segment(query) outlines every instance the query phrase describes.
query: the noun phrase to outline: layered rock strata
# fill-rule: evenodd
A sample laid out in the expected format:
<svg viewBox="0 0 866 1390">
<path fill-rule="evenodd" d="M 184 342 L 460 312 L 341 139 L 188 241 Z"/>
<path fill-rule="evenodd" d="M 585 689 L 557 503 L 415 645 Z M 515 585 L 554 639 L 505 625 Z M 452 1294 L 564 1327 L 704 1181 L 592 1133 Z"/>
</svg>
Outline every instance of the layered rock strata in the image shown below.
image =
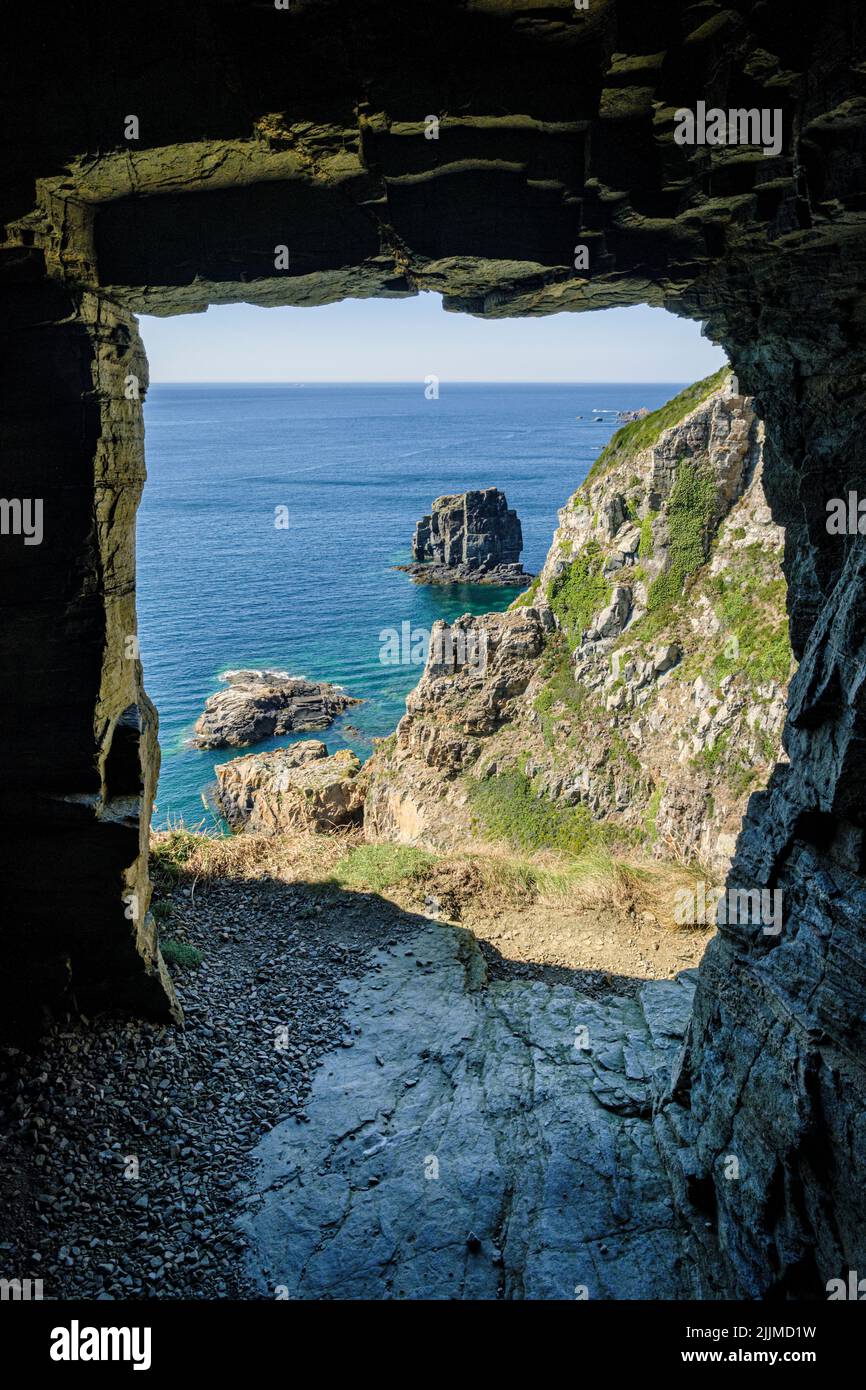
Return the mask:
<svg viewBox="0 0 866 1390">
<path fill-rule="evenodd" d="M 227 688 L 207 698 L 204 711 L 196 723 L 192 741 L 195 746 L 204 749 L 248 746 L 272 737 L 299 731 L 324 730 L 350 705 L 359 704 L 359 700 L 346 694 L 341 688 L 325 682 L 313 682 L 272 670 L 239 670 L 226 672 L 221 679 L 227 683 Z"/>
<path fill-rule="evenodd" d="M 418 582 L 435 584 L 474 583 L 520 587 L 530 584 L 532 576 L 524 571 L 519 559 L 523 546 L 522 528 L 516 512 L 508 507 L 506 495 L 496 488 L 439 497 L 434 501 L 431 512 L 417 523 L 413 541 L 413 565 L 400 567 Z"/>
</svg>

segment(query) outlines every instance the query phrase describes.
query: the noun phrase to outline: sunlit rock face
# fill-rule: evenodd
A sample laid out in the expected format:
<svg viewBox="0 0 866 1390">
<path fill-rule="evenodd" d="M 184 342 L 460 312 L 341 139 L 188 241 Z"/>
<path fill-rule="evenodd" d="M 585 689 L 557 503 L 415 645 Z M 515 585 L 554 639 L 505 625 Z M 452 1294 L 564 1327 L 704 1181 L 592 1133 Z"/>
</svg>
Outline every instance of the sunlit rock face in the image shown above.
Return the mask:
<svg viewBox="0 0 866 1390">
<path fill-rule="evenodd" d="M 799 664 L 785 741 L 790 763 L 750 805 L 733 868 L 736 881 L 783 891 L 786 921 L 779 937 L 727 926 L 711 947 L 699 979 L 693 1023 L 672 1099 L 656 1121 L 702 1256 L 708 1290 L 821 1294 L 826 1279 L 866 1264 L 863 1186 L 857 1170 L 864 1122 L 863 675 L 866 573 L 862 536 L 827 534 L 826 501 L 865 489 L 864 265 L 862 20 L 856 3 L 643 4 L 598 0 L 588 8 L 481 0 L 464 5 L 299 1 L 286 10 L 250 3 L 89 7 L 66 22 L 31 6 L 4 82 L 3 289 L 3 495 L 44 501 L 42 544 L 3 535 L 3 826 L 8 856 L 4 960 L 6 1025 L 21 1030 L 45 1005 L 116 1006 L 168 1016 L 174 1006 L 155 946 L 144 852 L 159 754 L 135 639 L 134 519 L 144 477 L 141 400 L 148 378 L 133 313 L 199 311 L 212 301 L 315 305 L 346 297 L 441 291 L 449 308 L 484 315 L 541 314 L 647 301 L 706 322 L 766 422 L 765 487 L 775 521 L 785 527 L 792 641 Z M 782 136 L 777 148 L 677 144 L 677 111 L 698 104 L 778 112 Z M 722 1167 L 727 1154 L 740 1159 L 737 1179 Z"/>
<path fill-rule="evenodd" d="M 408 571 L 416 581 L 434 583 L 480 582 L 525 587 L 533 577 L 525 572 L 518 561 L 523 545 L 522 529 L 517 513 L 509 507 L 504 493 L 493 487 L 484 490 L 441 496 L 434 500 L 431 512 L 417 522 L 412 543 L 413 565 L 398 567 Z"/>
<path fill-rule="evenodd" d="M 413 540 L 413 558 L 419 562 L 430 562 L 451 567 L 463 565 L 480 570 L 500 564 L 518 563 L 523 544 L 521 527 L 516 512 L 508 508 L 506 496 L 499 489 L 491 488 L 485 490 L 436 498 L 431 512 L 418 523 Z"/>
<path fill-rule="evenodd" d="M 329 757 L 326 745 L 318 740 L 307 740 L 285 748 L 239 757 L 216 767 L 217 784 L 215 798 L 217 806 L 233 830 L 271 835 L 297 830 L 326 833 L 360 822 L 364 797 L 357 776 L 361 766 L 358 758 L 348 749 L 340 749 Z"/>
<path fill-rule="evenodd" d="M 245 747 L 273 737 L 300 731 L 325 730 L 346 707 L 360 702 L 329 682 L 317 682 L 272 670 L 235 670 L 224 672 L 221 678 L 226 687 L 206 699 L 204 711 L 196 723 L 192 741 L 199 748 Z"/>
<path fill-rule="evenodd" d="M 509 614 L 466 615 L 441 633 L 393 737 L 380 742 L 366 765 L 365 821 L 373 838 L 399 839 L 433 849 L 464 844 L 491 831 L 474 795 L 489 778 L 523 773 L 552 808 L 581 807 L 606 829 L 661 859 L 695 861 L 720 885 L 727 875 L 750 791 L 763 786 L 783 756 L 780 743 L 792 666 L 781 564 L 784 534 L 772 521 L 761 484 L 762 428 L 750 399 L 733 394 L 730 372 L 724 369 L 662 407 L 669 424 L 642 446 L 621 436 L 562 507 L 543 569 L 529 592 L 517 598 Z M 688 598 L 681 603 L 684 580 L 670 569 L 685 550 L 682 519 L 694 507 Z M 719 602 L 723 592 L 744 616 L 739 637 L 730 626 L 733 610 Z"/>
</svg>

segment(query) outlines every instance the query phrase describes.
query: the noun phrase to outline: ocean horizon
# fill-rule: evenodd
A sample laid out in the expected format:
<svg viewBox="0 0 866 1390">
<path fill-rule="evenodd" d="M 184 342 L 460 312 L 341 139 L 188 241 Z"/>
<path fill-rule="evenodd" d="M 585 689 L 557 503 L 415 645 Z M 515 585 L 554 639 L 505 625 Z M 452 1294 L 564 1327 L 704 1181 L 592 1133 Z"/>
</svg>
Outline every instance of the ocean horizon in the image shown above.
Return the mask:
<svg viewBox="0 0 866 1390">
<path fill-rule="evenodd" d="M 162 761 L 153 823 L 223 828 L 208 803 L 215 765 L 246 752 L 283 746 L 304 738 L 322 738 L 331 752 L 348 746 L 364 761 L 378 738 L 393 732 L 423 667 L 417 662 L 384 663 L 383 631 L 428 631 L 435 619 L 507 608 L 519 590 L 466 585 L 443 588 L 416 584 L 394 567 L 409 560 L 415 524 L 439 495 L 496 486 L 520 516 L 524 541 L 522 564 L 533 574 L 542 568 L 558 513 L 619 424 L 616 412 L 661 406 L 684 382 L 545 383 L 489 382 L 441 383 L 439 399 L 427 400 L 421 382 L 151 383 L 144 406 L 148 476 L 137 523 L 139 635 L 146 687 L 159 712 Z M 352 707 L 326 731 L 273 738 L 249 749 L 197 750 L 188 743 L 196 720 L 226 669 L 269 667 L 340 685 L 365 703 Z"/>
</svg>

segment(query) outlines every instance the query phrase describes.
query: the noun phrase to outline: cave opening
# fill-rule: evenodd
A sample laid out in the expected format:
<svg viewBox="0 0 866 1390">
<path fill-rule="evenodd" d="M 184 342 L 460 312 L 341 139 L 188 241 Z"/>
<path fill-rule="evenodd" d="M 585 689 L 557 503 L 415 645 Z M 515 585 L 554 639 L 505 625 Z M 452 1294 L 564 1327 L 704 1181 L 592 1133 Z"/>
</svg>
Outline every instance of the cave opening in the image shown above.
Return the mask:
<svg viewBox="0 0 866 1390">
<path fill-rule="evenodd" d="M 334 355 L 346 329 L 310 324 L 310 310 L 214 310 L 205 318 L 144 319 L 146 347 L 156 334 L 157 377 L 166 362 L 179 383 L 149 385 L 145 410 L 150 481 L 138 513 L 138 638 L 161 723 L 161 782 L 154 824 L 197 823 L 209 812 L 201 797 L 216 765 L 232 755 L 232 742 L 193 749 L 194 723 L 219 673 L 253 667 L 297 671 L 362 693 L 364 702 L 329 725 L 333 749 L 346 747 L 366 762 L 374 739 L 393 734 L 427 658 L 433 622 L 509 607 L 528 584 L 409 584 L 397 571 L 394 560 L 411 561 L 410 538 L 434 497 L 497 485 L 516 508 L 525 566 L 540 576 L 557 526 L 557 514 L 604 449 L 620 415 L 658 409 L 689 382 L 672 380 L 672 367 L 708 375 L 721 358 L 688 323 L 655 311 L 610 311 L 573 324 L 571 351 L 599 377 L 609 360 L 624 378 L 628 343 L 647 342 L 633 375 L 664 367 L 671 384 L 610 383 L 571 392 L 561 378 L 570 347 L 563 323 L 512 320 L 495 323 L 443 317 L 435 295 L 416 310 L 412 301 L 383 301 L 388 317 L 364 332 L 365 303 L 312 312 L 314 321 L 345 310 L 359 342 L 376 335 L 401 341 L 377 370 L 404 380 L 361 383 L 356 391 L 316 379 L 322 370 L 343 375 L 359 360 L 356 348 Z M 281 388 L 278 383 L 206 383 L 203 344 L 218 343 L 209 372 L 226 376 L 225 344 L 238 338 L 233 370 L 255 375 L 293 350 L 288 367 L 314 379 Z M 268 751 L 282 742 L 272 720 L 260 715 L 260 727 L 237 741 L 235 750 Z M 658 513 L 662 503 L 658 476 L 624 505 Z M 404 378 L 412 342 L 420 342 L 416 382 Z M 447 364 L 445 383 L 421 370 L 432 361 Z M 282 339 L 261 329 L 269 320 L 282 321 Z M 754 458 L 735 487 L 751 485 Z M 190 362 L 202 381 L 184 384 Z M 219 413 L 220 428 L 208 428 L 208 410 Z M 520 377 L 545 372 L 535 387 Z"/>
<path fill-rule="evenodd" d="M 564 882 L 587 880 L 574 905 L 614 906 L 611 879 L 649 878 L 652 892 L 626 895 L 628 912 L 657 928 L 685 929 L 677 946 L 663 937 L 625 951 L 618 928 L 598 953 L 549 923 L 544 946 L 560 967 L 589 965 L 618 979 L 697 963 L 721 900 L 761 903 L 761 895 L 721 887 L 749 792 L 764 783 L 777 756 L 789 665 L 780 544 L 761 486 L 763 428 L 724 367 L 700 383 L 491 381 L 494 369 L 560 376 L 568 356 L 600 373 L 607 350 L 622 374 L 627 342 L 646 342 L 637 370 L 715 367 L 720 359 L 689 324 L 656 311 L 614 311 L 553 325 L 512 320 L 500 324 L 447 319 L 444 338 L 422 304 L 395 347 L 409 304 L 386 301 L 380 331 L 391 352 L 379 375 L 405 371 L 413 340 L 421 343 L 416 381 L 317 382 L 317 372 L 345 373 L 342 324 L 309 330 L 310 310 L 219 310 L 213 325 L 201 319 L 144 320 L 178 384 L 148 387 L 150 481 L 139 514 L 139 644 L 162 720 L 161 786 L 153 814 L 156 828 L 290 832 L 297 829 L 344 830 L 363 821 L 365 794 L 346 779 L 363 765 L 372 791 L 364 835 L 374 844 L 405 846 L 397 872 L 460 846 L 565 856 Z M 449 646 L 433 673 L 476 668 L 490 636 L 479 615 L 539 605 L 544 616 L 537 663 L 476 679 L 441 716 L 461 728 L 460 704 L 478 704 L 504 678 L 513 698 L 496 711 L 485 741 L 454 758 L 434 753 L 431 729 L 416 729 L 408 742 L 428 742 L 423 765 L 408 746 L 395 793 L 376 743 L 392 739 L 436 640 Z M 408 540 L 433 497 L 495 485 L 513 502 L 527 574 L 511 582 L 408 583 L 396 561 L 411 561 Z M 264 707 L 286 693 L 262 688 L 266 679 L 331 681 L 360 704 L 298 715 Z M 604 552 L 596 603 L 576 620 L 563 599 L 600 542 Z M 501 923 L 492 943 L 542 969 L 551 961 L 531 950 L 543 904 L 520 933 Z M 287 364 L 313 382 L 208 382 L 205 375 Z M 688 583 L 697 616 L 688 622 L 665 574 L 675 563 L 679 588 Z M 677 498 L 691 532 L 692 559 L 677 559 Z M 569 532 L 569 512 L 587 506 L 595 513 L 589 531 Z M 600 470 L 608 472 L 601 500 L 574 491 Z M 699 480 L 705 485 L 702 515 L 681 505 Z M 205 699 L 228 712 L 228 729 L 200 714 Z M 626 596 L 620 624 L 599 612 L 617 594 Z M 239 324 L 241 342 L 229 369 L 224 348 Z M 421 371 L 433 360 L 449 364 L 445 382 Z M 309 741 L 296 767 L 280 750 Z M 589 742 L 599 751 L 590 765 L 573 751 Z M 261 339 L 264 321 L 281 320 L 280 334 Z M 592 717 L 579 707 L 593 675 Z M 678 879 L 657 869 L 671 860 L 686 872 Z M 362 316 L 364 303 L 330 310 Z M 190 362 L 203 380 L 183 383 Z M 204 342 L 221 345 L 204 364 Z M 551 337 L 543 367 L 538 344 Z"/>
</svg>

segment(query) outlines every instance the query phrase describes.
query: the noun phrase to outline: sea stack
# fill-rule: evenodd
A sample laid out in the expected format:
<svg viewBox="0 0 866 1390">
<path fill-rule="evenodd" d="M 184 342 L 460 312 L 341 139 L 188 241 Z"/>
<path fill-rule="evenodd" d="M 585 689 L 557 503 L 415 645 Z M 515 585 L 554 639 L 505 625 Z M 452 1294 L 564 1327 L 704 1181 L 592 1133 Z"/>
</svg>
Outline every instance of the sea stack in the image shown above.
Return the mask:
<svg viewBox="0 0 866 1390">
<path fill-rule="evenodd" d="M 524 587 L 533 580 L 519 562 L 523 541 L 521 524 L 516 512 L 509 508 L 505 494 L 496 487 L 440 497 L 433 502 L 431 512 L 417 523 L 413 540 L 413 565 L 399 566 L 418 582 L 439 584 L 472 583 Z"/>
</svg>

